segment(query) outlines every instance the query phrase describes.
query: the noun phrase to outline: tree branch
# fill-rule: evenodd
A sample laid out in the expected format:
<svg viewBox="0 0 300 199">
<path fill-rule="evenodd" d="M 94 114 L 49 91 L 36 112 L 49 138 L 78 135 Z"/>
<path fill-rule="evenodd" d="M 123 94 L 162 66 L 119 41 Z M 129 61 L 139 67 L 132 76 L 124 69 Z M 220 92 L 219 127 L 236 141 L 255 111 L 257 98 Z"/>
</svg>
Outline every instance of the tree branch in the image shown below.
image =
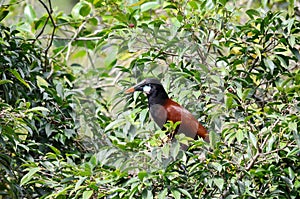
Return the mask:
<svg viewBox="0 0 300 199">
<path fill-rule="evenodd" d="M 39 0 L 39 1 L 43 6 L 47 12 L 48 16 L 48 17 L 44 26 L 41 31 L 38 35 L 36 39 L 37 40 L 38 38 L 43 32 L 46 26 L 48 21 L 49 21 L 49 18 L 53 26 L 53 29 L 51 35 L 50 40 L 45 50 L 44 49 L 46 63 L 48 63 L 45 65 L 48 65 L 49 64 L 47 60 L 49 59 L 47 59 L 48 55 L 48 52 L 50 48 L 52 45 L 54 38 L 55 31 L 56 29 L 56 25 L 54 20 L 52 16 L 53 11 L 52 7 L 51 0 L 48 0 L 49 8 L 47 6 L 42 0 Z M 46 66 L 45 68 L 44 70 L 46 70 Z"/>
</svg>

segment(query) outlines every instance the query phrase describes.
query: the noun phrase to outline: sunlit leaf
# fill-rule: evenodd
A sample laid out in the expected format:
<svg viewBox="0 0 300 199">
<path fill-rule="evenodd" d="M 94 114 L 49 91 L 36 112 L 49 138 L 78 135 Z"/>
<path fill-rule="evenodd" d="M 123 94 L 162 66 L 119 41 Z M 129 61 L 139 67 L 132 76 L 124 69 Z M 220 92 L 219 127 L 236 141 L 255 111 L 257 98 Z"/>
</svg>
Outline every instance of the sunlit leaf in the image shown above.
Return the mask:
<svg viewBox="0 0 300 199">
<path fill-rule="evenodd" d="M 186 190 L 185 189 L 179 188 L 178 190 L 184 195 L 188 198 L 192 199 L 193 198 L 191 194 Z"/>
<path fill-rule="evenodd" d="M 165 199 L 167 195 L 168 191 L 169 190 L 165 188 L 164 190 L 159 193 L 158 198 L 161 199 Z"/>
<path fill-rule="evenodd" d="M 147 2 L 142 4 L 141 7 L 141 12 L 143 12 L 147 11 L 151 9 L 155 9 L 159 7 L 160 7 L 160 3 L 156 2 L 157 1 L 153 1 L 151 2 Z"/>
<path fill-rule="evenodd" d="M 0 85 L 10 83 L 14 83 L 10 80 L 0 80 Z"/>
<path fill-rule="evenodd" d="M 251 132 L 249 132 L 249 137 L 252 144 L 256 149 L 257 146 L 257 139 L 255 135 Z"/>
<path fill-rule="evenodd" d="M 174 198 L 176 199 L 180 199 L 181 198 L 181 194 L 179 190 L 175 189 L 171 189 L 171 192 Z"/>
<path fill-rule="evenodd" d="M 254 9 L 250 9 L 246 11 L 246 13 L 252 20 L 254 17 L 255 16 L 259 17 L 260 15 L 259 11 L 258 11 Z"/>
<path fill-rule="evenodd" d="M 33 107 L 35 108 L 31 108 L 26 111 L 27 112 L 49 112 L 49 110 L 47 108 L 43 107 Z"/>
<path fill-rule="evenodd" d="M 31 23 L 32 22 L 36 19 L 36 13 L 33 7 L 31 6 L 33 5 L 27 4 L 24 9 L 24 14 L 29 22 Z"/>
<path fill-rule="evenodd" d="M 43 78 L 39 76 L 36 76 L 37 82 L 38 87 L 40 88 L 44 87 L 48 87 L 49 85 L 49 83 Z"/>
<path fill-rule="evenodd" d="M 11 69 L 10 72 L 14 75 L 17 80 L 18 80 L 25 86 L 29 89 L 31 89 L 30 85 L 24 80 L 16 69 Z"/>
<path fill-rule="evenodd" d="M 276 67 L 272 60 L 271 60 L 267 58 L 266 58 L 263 60 L 266 66 L 270 69 L 270 73 L 273 74 L 274 70 Z"/>
<path fill-rule="evenodd" d="M 34 174 L 41 170 L 41 168 L 37 167 L 33 168 L 31 168 L 28 173 L 23 176 L 20 182 L 20 186 L 23 186 L 27 184 L 34 176 Z"/>
<path fill-rule="evenodd" d="M 220 178 L 216 178 L 215 177 L 214 182 L 219 189 L 220 190 L 222 190 L 224 185 L 224 179 Z"/>
<path fill-rule="evenodd" d="M 91 190 L 86 190 L 88 191 L 84 191 L 83 194 L 82 198 L 84 199 L 88 199 L 93 195 L 93 191 Z"/>
<path fill-rule="evenodd" d="M 5 9 L 7 8 L 1 7 L 0 10 L 0 21 L 1 21 L 9 14 L 9 10 Z"/>
</svg>

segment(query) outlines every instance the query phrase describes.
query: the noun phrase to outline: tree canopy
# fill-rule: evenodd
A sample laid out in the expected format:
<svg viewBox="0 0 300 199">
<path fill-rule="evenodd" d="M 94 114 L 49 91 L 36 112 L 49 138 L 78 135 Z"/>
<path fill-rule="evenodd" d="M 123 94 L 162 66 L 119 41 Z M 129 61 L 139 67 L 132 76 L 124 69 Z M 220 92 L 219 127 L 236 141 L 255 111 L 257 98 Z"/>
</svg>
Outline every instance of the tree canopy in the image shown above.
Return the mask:
<svg viewBox="0 0 300 199">
<path fill-rule="evenodd" d="M 65 6 L 51 0 L 25 1 L 6 0 L 1 2 L 0 19 L 0 198 L 163 198 L 286 198 L 295 199 L 300 197 L 300 107 L 300 3 L 293 0 L 248 1 L 206 0 L 95 0 L 65 1 Z M 162 142 L 168 133 L 176 128 L 176 124 L 167 123 L 165 130 L 159 129 L 149 116 L 146 97 L 143 93 L 125 94 L 123 90 L 148 77 L 159 78 L 171 97 L 190 111 L 210 131 L 210 144 L 201 140 L 189 141 L 184 136 L 176 135 L 178 142 Z M 188 151 L 180 151 L 180 143 L 191 142 Z"/>
</svg>

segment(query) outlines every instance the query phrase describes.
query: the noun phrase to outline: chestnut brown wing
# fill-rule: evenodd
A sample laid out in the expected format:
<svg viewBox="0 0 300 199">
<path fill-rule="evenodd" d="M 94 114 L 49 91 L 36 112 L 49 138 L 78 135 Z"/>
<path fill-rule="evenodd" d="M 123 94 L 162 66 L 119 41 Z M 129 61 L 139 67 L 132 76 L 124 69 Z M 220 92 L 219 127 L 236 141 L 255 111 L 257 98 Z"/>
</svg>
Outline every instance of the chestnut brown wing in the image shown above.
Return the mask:
<svg viewBox="0 0 300 199">
<path fill-rule="evenodd" d="M 195 139 L 197 135 L 198 135 L 207 141 L 208 141 L 208 133 L 206 129 L 200 124 L 190 112 L 181 106 L 177 103 L 169 99 L 164 106 L 166 110 L 167 114 L 167 120 L 171 120 L 173 122 L 181 121 L 181 123 L 178 129 L 178 132 L 181 133 L 185 134 L 185 135 L 194 139 Z"/>
</svg>

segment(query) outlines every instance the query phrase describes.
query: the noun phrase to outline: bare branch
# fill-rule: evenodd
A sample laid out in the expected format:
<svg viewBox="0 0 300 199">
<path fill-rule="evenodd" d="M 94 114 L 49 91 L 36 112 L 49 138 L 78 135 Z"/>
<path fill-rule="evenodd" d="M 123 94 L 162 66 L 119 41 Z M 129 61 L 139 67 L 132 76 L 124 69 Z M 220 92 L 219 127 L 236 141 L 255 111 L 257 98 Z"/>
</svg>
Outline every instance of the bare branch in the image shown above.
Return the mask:
<svg viewBox="0 0 300 199">
<path fill-rule="evenodd" d="M 49 60 L 47 59 L 48 53 L 48 52 L 50 48 L 52 45 L 53 41 L 56 28 L 56 25 L 54 20 L 52 16 L 53 11 L 51 3 L 51 0 L 48 0 L 49 7 L 48 9 L 47 5 L 41 0 L 38 1 L 42 4 L 46 11 L 48 15 L 48 17 L 44 26 L 41 31 L 37 36 L 36 41 L 38 38 L 43 32 L 49 19 L 50 19 L 51 22 L 53 26 L 52 34 L 51 35 L 50 40 L 45 50 L 44 49 L 45 56 L 45 60 Z M 46 63 L 48 64 L 47 61 Z M 46 67 L 45 68 L 46 70 Z"/>
<path fill-rule="evenodd" d="M 67 61 L 70 55 L 71 50 L 72 42 L 75 41 L 81 31 L 85 25 L 86 23 L 86 21 L 83 21 L 83 22 L 79 27 L 73 36 L 70 40 L 68 44 L 69 45 L 67 45 L 57 53 L 55 57 L 57 56 L 67 48 L 68 48 L 67 55 L 66 53 L 66 58 L 65 58 Z"/>
</svg>

